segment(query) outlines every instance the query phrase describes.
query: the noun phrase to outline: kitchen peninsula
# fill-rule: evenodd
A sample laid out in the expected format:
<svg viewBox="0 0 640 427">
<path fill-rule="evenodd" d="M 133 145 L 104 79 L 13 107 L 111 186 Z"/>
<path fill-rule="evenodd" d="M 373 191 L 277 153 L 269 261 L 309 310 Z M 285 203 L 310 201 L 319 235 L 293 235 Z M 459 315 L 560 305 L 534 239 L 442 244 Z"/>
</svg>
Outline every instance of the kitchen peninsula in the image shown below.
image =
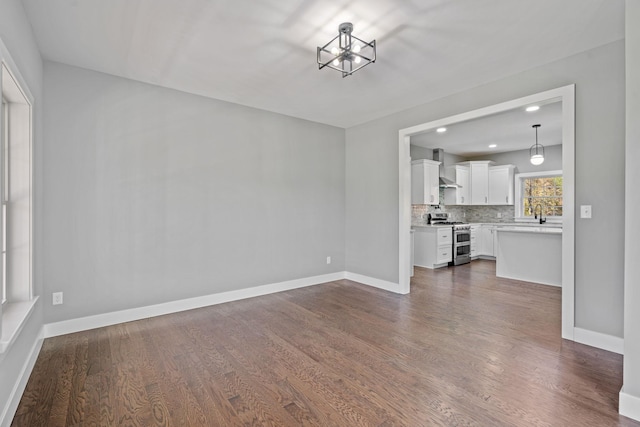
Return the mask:
<svg viewBox="0 0 640 427">
<path fill-rule="evenodd" d="M 496 276 L 501 277 L 555 286 L 562 286 L 562 227 L 539 227 L 512 225 L 514 226 L 497 227 L 496 248 Z"/>
</svg>

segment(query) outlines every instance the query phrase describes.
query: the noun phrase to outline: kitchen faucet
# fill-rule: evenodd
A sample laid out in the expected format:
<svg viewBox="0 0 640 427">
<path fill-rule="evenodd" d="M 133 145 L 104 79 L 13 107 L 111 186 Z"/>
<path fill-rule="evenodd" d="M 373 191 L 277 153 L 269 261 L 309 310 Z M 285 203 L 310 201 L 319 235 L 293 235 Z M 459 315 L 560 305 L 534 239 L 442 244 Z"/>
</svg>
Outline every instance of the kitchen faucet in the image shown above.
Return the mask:
<svg viewBox="0 0 640 427">
<path fill-rule="evenodd" d="M 541 204 L 537 204 L 534 208 L 534 219 L 538 219 L 538 214 L 536 214 L 536 212 L 540 207 L 539 212 L 540 212 L 539 223 L 542 224 L 546 222 L 546 218 L 543 218 L 543 212 Z"/>
</svg>

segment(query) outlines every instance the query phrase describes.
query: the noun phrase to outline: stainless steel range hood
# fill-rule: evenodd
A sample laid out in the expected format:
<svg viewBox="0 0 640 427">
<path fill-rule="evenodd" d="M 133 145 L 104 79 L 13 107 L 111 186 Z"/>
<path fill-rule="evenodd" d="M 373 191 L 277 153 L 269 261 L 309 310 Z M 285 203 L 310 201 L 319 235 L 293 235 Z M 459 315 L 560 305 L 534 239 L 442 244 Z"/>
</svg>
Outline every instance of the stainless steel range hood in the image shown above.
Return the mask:
<svg viewBox="0 0 640 427">
<path fill-rule="evenodd" d="M 462 188 L 462 187 L 450 179 L 445 176 L 445 172 L 444 153 L 443 149 L 439 148 L 433 150 L 433 160 L 440 162 L 439 169 L 439 176 L 440 188 Z"/>
</svg>

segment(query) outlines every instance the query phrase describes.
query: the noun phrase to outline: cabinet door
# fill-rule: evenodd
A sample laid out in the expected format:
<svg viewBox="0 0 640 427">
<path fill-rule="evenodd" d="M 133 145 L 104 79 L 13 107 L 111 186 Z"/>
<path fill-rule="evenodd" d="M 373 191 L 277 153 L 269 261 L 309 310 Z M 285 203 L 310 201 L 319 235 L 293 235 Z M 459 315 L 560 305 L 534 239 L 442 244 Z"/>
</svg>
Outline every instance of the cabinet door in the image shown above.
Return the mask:
<svg viewBox="0 0 640 427">
<path fill-rule="evenodd" d="M 495 227 L 491 226 L 482 226 L 480 229 L 480 240 L 479 255 L 490 256 L 494 256 L 494 241 Z"/>
<path fill-rule="evenodd" d="M 438 228 L 437 233 L 437 245 L 440 246 L 451 246 L 453 243 L 453 233 L 452 228 L 448 227 L 444 227 L 442 228 Z"/>
<path fill-rule="evenodd" d="M 451 245 L 447 245 L 449 246 L 439 246 L 437 249 L 437 258 L 436 262 L 437 264 L 441 264 L 448 263 L 452 261 L 452 254 L 453 250 Z"/>
<path fill-rule="evenodd" d="M 435 162 L 430 160 L 421 160 L 412 162 L 411 171 L 411 184 L 412 204 L 439 204 L 439 162 Z"/>
<path fill-rule="evenodd" d="M 439 204 L 439 164 L 426 164 L 426 168 L 427 170 L 426 174 L 429 178 L 424 182 L 428 183 L 428 204 L 432 204 L 436 205 Z"/>
<path fill-rule="evenodd" d="M 478 236 L 479 234 L 479 228 L 478 226 L 474 226 L 472 225 L 470 229 L 470 256 L 473 257 L 477 257 L 479 254 L 479 240 L 480 240 Z"/>
<path fill-rule="evenodd" d="M 456 199 L 458 205 L 470 205 L 470 178 L 469 169 L 460 167 L 456 169 L 456 183 L 462 187 L 457 189 L 456 190 Z"/>
<path fill-rule="evenodd" d="M 438 228 L 437 233 L 437 244 L 436 263 L 438 264 L 447 263 L 452 261 L 452 257 L 453 249 L 452 245 L 453 241 L 453 233 L 452 228 L 448 227 Z"/>
<path fill-rule="evenodd" d="M 511 166 L 501 166 L 499 167 L 493 167 L 489 168 L 488 176 L 489 194 L 489 205 L 514 205 L 514 185 L 513 181 L 514 177 L 514 168 Z"/>
<path fill-rule="evenodd" d="M 470 205 L 470 188 L 469 167 L 455 165 L 447 168 L 447 177 L 459 185 L 459 188 L 445 188 L 445 205 Z"/>
<path fill-rule="evenodd" d="M 471 163 L 470 169 L 471 183 L 471 205 L 489 205 L 488 196 L 488 176 L 489 168 L 488 164 L 481 164 Z"/>
</svg>

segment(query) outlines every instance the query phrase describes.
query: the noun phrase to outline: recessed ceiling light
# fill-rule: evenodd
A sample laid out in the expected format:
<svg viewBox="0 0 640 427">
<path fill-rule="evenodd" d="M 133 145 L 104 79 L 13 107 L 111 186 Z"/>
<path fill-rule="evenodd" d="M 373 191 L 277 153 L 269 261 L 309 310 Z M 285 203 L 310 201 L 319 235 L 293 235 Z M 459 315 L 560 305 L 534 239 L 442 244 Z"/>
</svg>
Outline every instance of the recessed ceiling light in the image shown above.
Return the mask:
<svg viewBox="0 0 640 427">
<path fill-rule="evenodd" d="M 436 130 L 439 133 L 443 133 L 447 131 L 447 128 L 445 127 L 441 127 Z"/>
<path fill-rule="evenodd" d="M 490 143 L 489 148 L 496 148 L 497 146 L 497 144 L 491 144 Z"/>
<path fill-rule="evenodd" d="M 540 109 L 540 106 L 536 105 L 533 105 L 526 108 L 527 113 L 528 112 L 532 112 L 536 111 Z"/>
</svg>

